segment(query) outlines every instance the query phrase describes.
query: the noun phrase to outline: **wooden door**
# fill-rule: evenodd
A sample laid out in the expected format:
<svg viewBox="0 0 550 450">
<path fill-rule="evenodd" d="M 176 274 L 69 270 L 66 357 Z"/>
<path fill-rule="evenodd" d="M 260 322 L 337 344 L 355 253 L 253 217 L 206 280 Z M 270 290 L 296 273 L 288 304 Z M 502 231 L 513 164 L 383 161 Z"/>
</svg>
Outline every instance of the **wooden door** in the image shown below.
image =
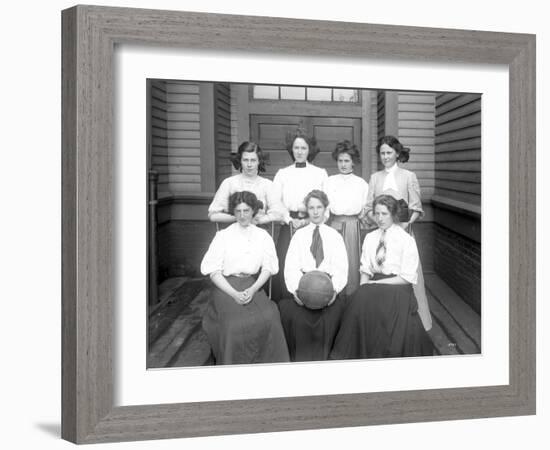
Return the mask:
<svg viewBox="0 0 550 450">
<path fill-rule="evenodd" d="M 250 116 L 250 136 L 252 140 L 258 143 L 268 158 L 265 176 L 271 179 L 280 168 L 290 165 L 292 160 L 286 149 L 286 135 L 300 125 L 316 138 L 320 151 L 314 161 L 315 165 L 325 168 L 330 175 L 338 173 L 336 164 L 331 155 L 337 142 L 346 139 L 357 145 L 361 150 L 361 118 L 353 118 L 320 117 L 279 115 L 265 115 L 258 114 Z M 361 165 L 357 164 L 354 171 L 357 175 L 361 176 Z"/>
</svg>

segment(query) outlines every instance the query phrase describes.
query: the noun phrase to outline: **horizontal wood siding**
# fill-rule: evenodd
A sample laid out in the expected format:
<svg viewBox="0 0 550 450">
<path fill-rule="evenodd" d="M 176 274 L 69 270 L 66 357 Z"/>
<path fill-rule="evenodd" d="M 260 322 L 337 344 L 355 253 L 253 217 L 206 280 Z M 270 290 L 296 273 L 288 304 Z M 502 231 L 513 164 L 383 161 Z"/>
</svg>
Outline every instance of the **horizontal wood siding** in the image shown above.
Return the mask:
<svg viewBox="0 0 550 450">
<path fill-rule="evenodd" d="M 150 102 L 151 152 L 151 158 L 150 167 L 159 173 L 157 188 L 159 196 L 166 196 L 169 192 L 169 187 L 168 172 L 166 164 L 167 156 L 167 133 L 168 129 L 167 114 L 166 91 L 166 82 L 161 80 L 151 80 Z"/>
<path fill-rule="evenodd" d="M 240 144 L 239 139 L 239 131 L 238 108 L 238 95 L 236 85 L 232 84 L 230 87 L 230 99 L 231 121 L 231 152 L 236 153 Z"/>
<path fill-rule="evenodd" d="M 436 99 L 435 140 L 435 166 L 436 170 L 435 193 L 438 199 L 443 201 L 448 200 L 480 208 L 481 202 L 481 94 L 462 94 L 446 93 L 437 95 Z"/>
<path fill-rule="evenodd" d="M 214 85 L 215 93 L 215 107 L 216 121 L 215 125 L 216 141 L 216 187 L 218 187 L 223 180 L 232 174 L 232 166 L 230 158 L 232 149 L 232 123 L 230 86 L 226 83 L 217 83 Z"/>
<path fill-rule="evenodd" d="M 435 176 L 434 171 L 435 156 L 435 102 L 436 94 L 432 93 L 406 92 L 397 93 L 398 100 L 397 113 L 398 129 L 398 138 L 403 145 L 410 148 L 409 161 L 401 164 L 402 167 L 412 171 L 416 174 L 420 185 L 423 201 L 430 200 L 434 192 Z"/>
<path fill-rule="evenodd" d="M 364 90 L 362 93 L 363 107 L 365 112 L 362 118 L 363 122 L 362 127 L 362 144 L 363 148 L 362 153 L 363 164 L 362 165 L 362 177 L 368 181 L 370 177 L 370 175 L 377 166 L 377 160 L 376 147 L 378 140 L 378 92 Z"/>
<path fill-rule="evenodd" d="M 377 153 L 376 148 L 378 142 L 386 133 L 386 91 L 378 91 L 377 98 L 377 129 L 376 142 L 374 148 L 374 150 L 371 155 L 371 173 L 375 172 L 381 168 L 379 157 Z"/>
<path fill-rule="evenodd" d="M 168 182 L 169 192 L 173 194 L 188 192 L 201 192 L 201 181 L 200 168 L 201 164 L 200 143 L 200 110 L 199 83 L 191 83 L 176 81 L 166 81 L 166 111 L 167 122 L 166 155 L 163 162 L 163 173 Z"/>
</svg>

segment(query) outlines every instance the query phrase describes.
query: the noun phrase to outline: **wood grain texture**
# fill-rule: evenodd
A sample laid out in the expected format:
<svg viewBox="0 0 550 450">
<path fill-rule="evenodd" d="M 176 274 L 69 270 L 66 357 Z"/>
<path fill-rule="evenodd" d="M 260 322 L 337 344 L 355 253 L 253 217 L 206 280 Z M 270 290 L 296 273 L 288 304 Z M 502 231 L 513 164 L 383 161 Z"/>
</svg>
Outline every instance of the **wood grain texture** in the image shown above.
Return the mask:
<svg viewBox="0 0 550 450">
<path fill-rule="evenodd" d="M 260 432 L 530 414 L 535 412 L 535 41 L 532 35 L 332 22 L 82 6 L 63 11 L 63 334 L 63 403 L 62 434 L 65 439 L 80 443 Z M 113 290 L 116 268 L 112 253 L 114 216 L 113 177 L 113 52 L 117 43 L 140 43 L 189 48 L 266 52 L 271 53 L 321 55 L 336 61 L 342 57 L 367 57 L 412 60 L 507 64 L 510 71 L 510 382 L 503 386 L 235 401 L 113 407 Z"/>
</svg>

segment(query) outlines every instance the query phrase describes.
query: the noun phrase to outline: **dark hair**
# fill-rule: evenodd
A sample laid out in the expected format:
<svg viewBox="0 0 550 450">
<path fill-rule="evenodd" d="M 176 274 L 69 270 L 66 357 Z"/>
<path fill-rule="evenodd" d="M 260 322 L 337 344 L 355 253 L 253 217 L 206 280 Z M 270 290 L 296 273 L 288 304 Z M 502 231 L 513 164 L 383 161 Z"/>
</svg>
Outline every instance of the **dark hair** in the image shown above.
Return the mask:
<svg viewBox="0 0 550 450">
<path fill-rule="evenodd" d="M 310 199 L 314 198 L 319 200 L 323 204 L 325 208 L 328 206 L 329 202 L 328 198 L 325 192 L 321 191 L 322 190 L 315 189 L 308 193 L 304 200 L 304 205 L 306 205 L 306 209 Z"/>
<path fill-rule="evenodd" d="M 343 140 L 345 141 L 338 142 L 332 154 L 332 158 L 337 161 L 340 154 L 347 153 L 351 157 L 352 161 L 356 164 L 360 162 L 360 153 L 356 145 L 351 143 L 349 140 Z"/>
<path fill-rule="evenodd" d="M 234 215 L 234 210 L 239 204 L 244 203 L 251 207 L 254 215 L 263 207 L 263 202 L 257 199 L 256 195 L 254 193 L 247 191 L 240 191 L 232 194 L 229 198 L 228 206 L 229 214 Z"/>
<path fill-rule="evenodd" d="M 392 217 L 394 222 L 399 222 L 399 216 L 401 208 L 398 201 L 393 196 L 384 194 L 375 198 L 373 202 L 373 212 L 377 205 L 381 205 L 386 206 Z"/>
<path fill-rule="evenodd" d="M 254 152 L 257 154 L 259 163 L 258 168 L 258 173 L 265 172 L 266 168 L 265 167 L 266 159 L 259 145 L 254 142 L 250 141 L 245 141 L 239 145 L 237 153 L 232 154 L 231 161 L 233 165 L 236 170 L 242 171 L 241 159 L 244 152 Z"/>
<path fill-rule="evenodd" d="M 309 148 L 307 159 L 307 161 L 312 162 L 316 156 L 320 151 L 316 141 L 315 137 L 309 136 L 304 128 L 299 127 L 293 132 L 287 133 L 286 138 L 286 146 L 287 150 L 291 157 L 293 161 L 295 160 L 294 155 L 292 150 L 294 143 L 297 138 L 302 138 L 307 144 Z"/>
<path fill-rule="evenodd" d="M 397 161 L 402 162 L 406 162 L 409 160 L 409 156 L 410 148 L 405 147 L 400 143 L 398 139 L 391 135 L 387 135 L 380 139 L 376 148 L 377 153 L 379 154 L 381 146 L 385 144 L 389 146 L 396 151 L 397 155 Z"/>
</svg>

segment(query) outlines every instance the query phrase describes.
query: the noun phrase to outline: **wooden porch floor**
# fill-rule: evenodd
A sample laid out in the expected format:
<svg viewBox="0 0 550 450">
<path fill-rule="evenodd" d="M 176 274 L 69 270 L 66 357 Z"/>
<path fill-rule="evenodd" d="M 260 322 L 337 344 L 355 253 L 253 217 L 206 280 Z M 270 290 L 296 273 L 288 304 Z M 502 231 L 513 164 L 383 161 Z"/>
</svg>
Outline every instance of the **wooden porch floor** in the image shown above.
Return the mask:
<svg viewBox="0 0 550 450">
<path fill-rule="evenodd" d="M 195 278 L 177 277 L 165 280 L 159 288 L 159 303 L 151 309 L 149 319 L 149 339 L 148 368 L 177 367 L 211 365 L 213 361 L 207 339 L 201 325 L 202 316 L 207 306 L 212 285 L 207 278 Z M 429 334 L 434 344 L 434 355 L 444 355 L 476 354 L 481 352 L 481 317 L 472 309 L 444 282 L 435 274 L 424 273 L 425 283 L 433 319 L 433 327 Z"/>
</svg>

